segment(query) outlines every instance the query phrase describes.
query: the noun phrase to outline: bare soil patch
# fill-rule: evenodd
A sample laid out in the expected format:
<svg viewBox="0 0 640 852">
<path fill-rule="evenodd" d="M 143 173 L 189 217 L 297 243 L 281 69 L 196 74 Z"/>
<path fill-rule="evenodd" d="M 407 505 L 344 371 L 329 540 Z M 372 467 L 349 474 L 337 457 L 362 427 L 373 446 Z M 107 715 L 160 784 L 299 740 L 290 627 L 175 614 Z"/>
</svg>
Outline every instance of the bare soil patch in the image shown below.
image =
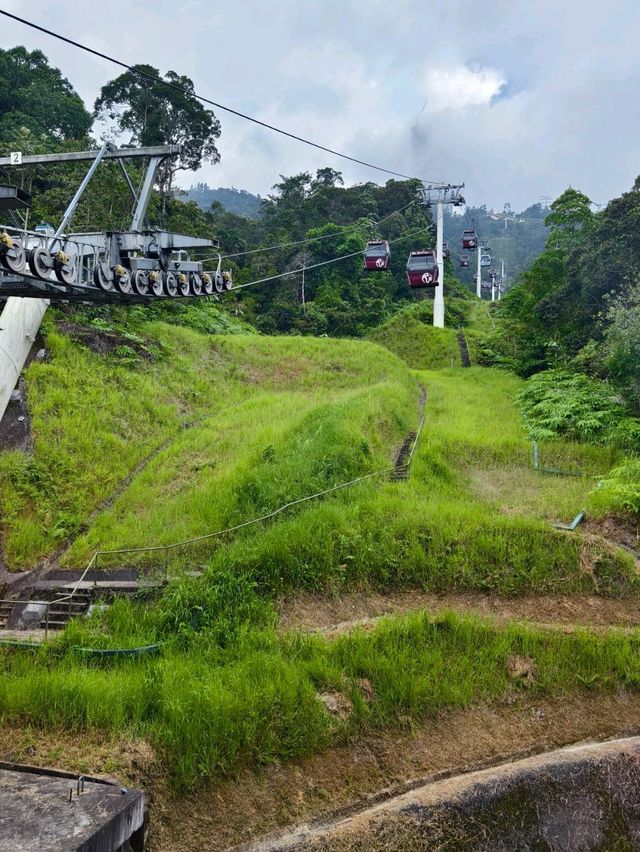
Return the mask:
<svg viewBox="0 0 640 852">
<path fill-rule="evenodd" d="M 522 621 L 540 625 L 572 626 L 577 625 L 599 628 L 612 626 L 623 627 L 640 626 L 640 601 L 636 599 L 620 599 L 595 596 L 527 596 L 515 598 L 505 598 L 477 593 L 444 594 L 437 595 L 417 590 L 385 594 L 374 592 L 350 593 L 334 598 L 303 593 L 282 601 L 279 608 L 281 630 L 319 631 L 328 636 L 334 636 L 357 627 L 364 629 L 373 628 L 377 619 L 385 615 L 424 611 L 435 614 L 448 610 L 494 618 L 498 621 Z"/>
<path fill-rule="evenodd" d="M 76 343 L 80 343 L 98 355 L 105 356 L 117 354 L 120 347 L 124 347 L 134 353 L 138 358 L 149 361 L 153 359 L 153 354 L 147 346 L 140 339 L 121 333 L 116 330 L 103 330 L 84 325 L 68 320 L 62 320 L 57 323 L 60 330 Z"/>
<path fill-rule="evenodd" d="M 589 738 L 600 739 L 634 732 L 640 721 L 640 695 L 623 692 L 612 694 L 572 693 L 552 700 L 506 697 L 503 704 L 439 713 L 435 718 L 405 730 L 370 734 L 344 746 L 296 762 L 271 765 L 256 771 L 247 770 L 183 797 L 170 792 L 163 766 L 147 742 L 93 732 L 43 731 L 5 723 L 0 730 L 0 759 L 20 761 L 118 778 L 123 783 L 138 786 L 148 793 L 151 810 L 151 852 L 186 852 L 194 849 L 221 850 L 336 808 L 382 800 L 414 785 L 422 778 L 438 771 L 462 772 L 484 763 L 496 763 Z"/>
<path fill-rule="evenodd" d="M 587 518 L 583 525 L 583 529 L 587 532 L 601 537 L 611 542 L 633 551 L 637 557 L 640 557 L 640 527 L 637 519 L 630 516 L 612 516 L 601 518 Z"/>
</svg>

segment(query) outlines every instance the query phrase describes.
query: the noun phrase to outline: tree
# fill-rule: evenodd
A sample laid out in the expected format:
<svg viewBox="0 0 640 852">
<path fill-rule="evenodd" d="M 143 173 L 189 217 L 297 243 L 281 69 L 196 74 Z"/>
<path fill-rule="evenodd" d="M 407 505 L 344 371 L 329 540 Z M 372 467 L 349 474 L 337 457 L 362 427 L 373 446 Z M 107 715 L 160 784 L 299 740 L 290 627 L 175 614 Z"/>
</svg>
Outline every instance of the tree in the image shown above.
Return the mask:
<svg viewBox="0 0 640 852">
<path fill-rule="evenodd" d="M 59 70 L 50 66 L 44 54 L 38 50 L 31 52 L 20 46 L 7 51 L 0 49 L 0 142 L 3 147 L 16 142 L 25 131 L 36 137 L 46 137 L 50 140 L 82 139 L 88 134 L 93 119 L 86 109 L 82 100 Z"/>
<path fill-rule="evenodd" d="M 94 114 L 99 121 L 114 122 L 118 134 L 130 134 L 129 143 L 144 146 L 175 144 L 183 145 L 180 157 L 166 160 L 159 173 L 160 192 L 165 196 L 171 191 L 175 172 L 179 170 L 198 170 L 203 162 L 218 163 L 221 157 L 215 144 L 221 133 L 221 126 L 213 111 L 205 109 L 195 96 L 193 81 L 170 70 L 163 79 L 157 69 L 147 65 L 136 65 L 105 85 L 95 103 Z"/>
<path fill-rule="evenodd" d="M 330 187 L 334 187 L 338 185 L 342 186 L 344 185 L 344 181 L 340 172 L 329 167 L 316 170 L 316 177 L 311 184 L 311 192 L 312 194 L 324 188 Z"/>
<path fill-rule="evenodd" d="M 590 207 L 591 201 L 584 193 L 569 187 L 551 205 L 551 213 L 545 218 L 545 224 L 552 229 L 547 242 L 547 248 L 568 251 L 575 247 L 577 240 L 577 235 L 588 228 L 593 222 L 594 216 Z"/>
</svg>

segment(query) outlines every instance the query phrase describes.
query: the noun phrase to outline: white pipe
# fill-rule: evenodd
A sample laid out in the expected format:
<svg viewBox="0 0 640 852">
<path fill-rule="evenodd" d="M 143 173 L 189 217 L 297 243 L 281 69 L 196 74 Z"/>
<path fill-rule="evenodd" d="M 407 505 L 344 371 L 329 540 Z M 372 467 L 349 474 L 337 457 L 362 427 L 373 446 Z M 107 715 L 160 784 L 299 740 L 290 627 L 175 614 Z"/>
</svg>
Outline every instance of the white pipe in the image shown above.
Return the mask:
<svg viewBox="0 0 640 852">
<path fill-rule="evenodd" d="M 482 248 L 478 239 L 476 246 L 477 256 L 477 264 L 476 287 L 476 294 L 478 298 L 482 299 L 481 288 L 481 258 Z"/>
<path fill-rule="evenodd" d="M 17 383 L 31 348 L 37 335 L 49 301 L 38 299 L 25 299 L 18 297 L 9 297 L 0 317 L 0 420 L 2 419 L 10 399 L 11 394 Z"/>
</svg>

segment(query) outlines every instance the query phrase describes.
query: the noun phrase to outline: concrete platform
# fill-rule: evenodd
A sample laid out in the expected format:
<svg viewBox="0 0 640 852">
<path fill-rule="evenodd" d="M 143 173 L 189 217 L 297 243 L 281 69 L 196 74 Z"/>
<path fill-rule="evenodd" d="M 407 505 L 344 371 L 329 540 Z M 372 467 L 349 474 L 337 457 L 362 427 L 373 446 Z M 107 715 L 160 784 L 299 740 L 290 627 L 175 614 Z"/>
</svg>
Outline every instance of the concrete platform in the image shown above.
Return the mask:
<svg viewBox="0 0 640 852">
<path fill-rule="evenodd" d="M 24 643 L 39 643 L 45 641 L 46 633 L 44 629 L 37 628 L 24 630 L 14 629 L 0 629 L 0 641 L 16 641 Z M 49 630 L 49 638 L 55 637 L 55 631 Z"/>
<path fill-rule="evenodd" d="M 0 762 L 0 849 L 9 852 L 123 852 L 144 852 L 145 812 L 144 794 L 140 791 L 122 788 L 117 783 L 93 778 L 86 778 L 61 771 Z"/>
</svg>

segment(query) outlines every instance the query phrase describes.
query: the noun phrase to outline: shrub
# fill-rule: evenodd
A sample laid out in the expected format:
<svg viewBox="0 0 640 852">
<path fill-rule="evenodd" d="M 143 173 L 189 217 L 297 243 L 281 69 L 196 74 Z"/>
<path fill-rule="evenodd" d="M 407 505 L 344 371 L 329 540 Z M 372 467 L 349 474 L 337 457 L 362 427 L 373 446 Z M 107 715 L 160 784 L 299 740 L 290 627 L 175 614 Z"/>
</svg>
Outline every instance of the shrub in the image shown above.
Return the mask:
<svg viewBox="0 0 640 852">
<path fill-rule="evenodd" d="M 640 432 L 637 421 L 627 416 L 625 408 L 613 391 L 601 383 L 580 374 L 562 370 L 548 370 L 530 378 L 517 397 L 533 438 L 539 440 L 560 436 L 571 439 L 618 446 L 627 449 L 640 449 Z"/>
</svg>

